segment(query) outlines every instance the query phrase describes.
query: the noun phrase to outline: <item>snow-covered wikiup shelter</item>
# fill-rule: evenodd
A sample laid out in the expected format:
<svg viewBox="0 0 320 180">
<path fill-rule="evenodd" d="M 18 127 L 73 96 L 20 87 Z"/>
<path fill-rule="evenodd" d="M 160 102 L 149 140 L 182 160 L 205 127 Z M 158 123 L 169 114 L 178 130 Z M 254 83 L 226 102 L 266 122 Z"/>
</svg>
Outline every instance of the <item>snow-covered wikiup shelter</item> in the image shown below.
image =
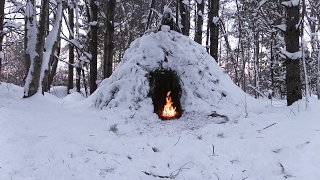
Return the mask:
<svg viewBox="0 0 320 180">
<path fill-rule="evenodd" d="M 122 61 L 117 67 L 110 78 L 103 80 L 94 94 L 94 105 L 99 109 L 113 108 L 117 110 L 130 110 L 142 113 L 148 115 L 155 113 L 162 119 L 177 119 L 187 113 L 217 116 L 229 116 L 229 114 L 244 114 L 245 100 L 251 99 L 238 87 L 233 82 L 227 74 L 219 67 L 214 58 L 209 55 L 203 47 L 189 38 L 176 31 L 170 25 L 161 25 L 158 30 L 149 32 L 134 41 L 126 51 Z M 168 112 L 164 112 L 167 107 Z"/>
</svg>

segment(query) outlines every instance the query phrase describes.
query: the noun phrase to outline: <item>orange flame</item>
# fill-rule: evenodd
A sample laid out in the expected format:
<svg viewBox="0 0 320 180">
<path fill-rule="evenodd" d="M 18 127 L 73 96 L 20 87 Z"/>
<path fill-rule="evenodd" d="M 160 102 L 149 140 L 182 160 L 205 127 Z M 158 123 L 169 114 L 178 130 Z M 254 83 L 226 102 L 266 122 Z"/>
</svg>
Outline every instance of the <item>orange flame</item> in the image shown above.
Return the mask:
<svg viewBox="0 0 320 180">
<path fill-rule="evenodd" d="M 171 96 L 170 97 L 171 92 L 170 90 L 167 94 L 166 101 L 166 105 L 165 103 L 164 108 L 162 112 L 162 116 L 166 118 L 171 118 L 177 116 L 178 112 L 177 114 L 176 107 L 173 106 L 173 104 Z"/>
</svg>

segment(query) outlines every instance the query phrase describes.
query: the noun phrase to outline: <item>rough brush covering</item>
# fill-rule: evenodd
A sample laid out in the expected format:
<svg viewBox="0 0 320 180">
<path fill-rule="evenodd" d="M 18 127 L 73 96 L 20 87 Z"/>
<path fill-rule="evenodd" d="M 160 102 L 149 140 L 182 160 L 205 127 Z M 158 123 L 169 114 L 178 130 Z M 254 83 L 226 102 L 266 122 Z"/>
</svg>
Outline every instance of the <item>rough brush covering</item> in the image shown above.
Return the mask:
<svg viewBox="0 0 320 180">
<path fill-rule="evenodd" d="M 110 78 L 104 80 L 94 94 L 93 99 L 95 107 L 102 109 L 111 108 L 122 110 L 124 109 L 137 110 L 137 113 L 152 114 L 153 110 L 152 100 L 148 95 L 150 89 L 148 78 L 149 73 L 159 69 L 170 69 L 176 72 L 180 80 L 182 92 L 181 99 L 181 105 L 184 112 L 199 112 L 209 114 L 215 111 L 218 113 L 227 115 L 229 111 L 238 111 L 239 115 L 244 114 L 245 100 L 245 93 L 235 85 L 228 75 L 223 71 L 212 57 L 207 53 L 203 47 L 186 36 L 172 30 L 168 27 L 164 25 L 159 32 L 151 32 L 134 41 L 126 52 L 123 59 Z M 252 98 L 246 97 L 247 102 L 252 101 Z"/>
</svg>

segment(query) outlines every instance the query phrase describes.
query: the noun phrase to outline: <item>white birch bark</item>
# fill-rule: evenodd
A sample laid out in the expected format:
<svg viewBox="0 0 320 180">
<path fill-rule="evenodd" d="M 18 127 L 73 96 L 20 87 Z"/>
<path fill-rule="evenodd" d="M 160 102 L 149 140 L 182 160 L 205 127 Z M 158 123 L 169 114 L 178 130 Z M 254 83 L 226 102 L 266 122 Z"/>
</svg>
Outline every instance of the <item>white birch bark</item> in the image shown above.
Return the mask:
<svg viewBox="0 0 320 180">
<path fill-rule="evenodd" d="M 57 8 L 55 24 L 54 24 L 52 29 L 46 39 L 45 45 L 44 46 L 46 50 L 43 55 L 42 63 L 39 86 L 38 91 L 41 92 L 42 92 L 43 88 L 43 82 L 45 77 L 46 71 L 50 70 L 49 69 L 49 65 L 50 57 L 52 53 L 55 42 L 58 41 L 58 33 L 60 32 L 62 16 L 63 9 L 62 4 L 62 0 L 57 0 Z"/>
<path fill-rule="evenodd" d="M 31 84 L 34 72 L 34 60 L 37 55 L 36 51 L 37 35 L 37 23 L 36 12 L 35 1 L 33 0 L 28 0 L 26 6 L 26 10 L 25 14 L 26 18 L 26 29 L 27 29 L 26 33 L 27 39 L 26 56 L 29 56 L 30 60 L 30 70 L 29 68 L 24 88 L 24 97 L 28 97 L 30 88 L 34 88 Z"/>
</svg>

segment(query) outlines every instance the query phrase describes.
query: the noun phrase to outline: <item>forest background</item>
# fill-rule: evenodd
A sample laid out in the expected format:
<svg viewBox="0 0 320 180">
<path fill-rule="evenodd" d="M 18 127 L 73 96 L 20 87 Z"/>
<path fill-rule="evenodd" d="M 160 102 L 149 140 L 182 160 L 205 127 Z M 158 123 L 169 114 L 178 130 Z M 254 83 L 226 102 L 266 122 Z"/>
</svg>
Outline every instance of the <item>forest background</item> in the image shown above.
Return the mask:
<svg viewBox="0 0 320 180">
<path fill-rule="evenodd" d="M 289 105 L 306 95 L 317 94 L 320 98 L 319 78 L 320 44 L 319 40 L 320 8 L 320 0 L 293 0 L 289 1 L 275 0 L 139 0 L 71 0 L 67 1 L 63 0 L 50 1 L 46 0 L 2 0 L 0 4 L 0 81 L 11 83 L 24 87 L 24 97 L 29 97 L 38 92 L 49 91 L 51 86 L 68 86 L 68 92 L 84 90 L 86 96 L 94 92 L 103 78 L 109 78 L 121 60 L 126 50 L 135 39 L 141 37 L 148 29 L 156 28 L 161 20 L 163 9 L 167 6 L 171 8 L 175 23 L 179 24 L 182 33 L 202 45 L 239 87 L 247 93 L 255 97 L 286 98 Z"/>
</svg>

